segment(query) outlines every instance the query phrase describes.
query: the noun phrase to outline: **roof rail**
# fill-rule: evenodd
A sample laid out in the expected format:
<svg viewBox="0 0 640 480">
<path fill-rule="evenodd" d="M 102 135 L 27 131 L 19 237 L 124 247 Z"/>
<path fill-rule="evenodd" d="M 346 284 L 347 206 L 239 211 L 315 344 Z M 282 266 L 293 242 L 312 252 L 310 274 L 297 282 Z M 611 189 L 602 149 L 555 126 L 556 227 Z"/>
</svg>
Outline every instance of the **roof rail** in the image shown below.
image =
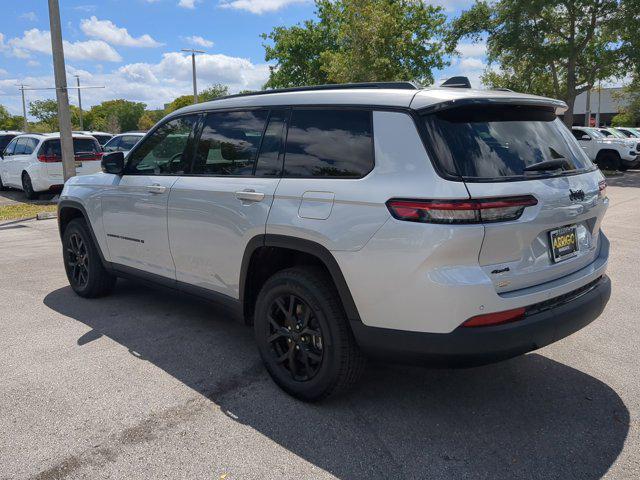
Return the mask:
<svg viewBox="0 0 640 480">
<path fill-rule="evenodd" d="M 354 89 L 391 89 L 416 90 L 420 88 L 418 85 L 410 81 L 391 81 L 389 82 L 370 82 L 354 83 L 332 84 L 326 84 L 310 86 L 295 87 L 267 90 L 236 94 L 219 97 L 213 100 L 218 100 L 241 97 L 276 93 L 297 92 L 312 91 L 331 90 Z"/>
<path fill-rule="evenodd" d="M 460 88 L 472 88 L 470 82 L 468 78 L 464 76 L 456 76 L 448 79 L 440 85 L 441 87 Z"/>
</svg>

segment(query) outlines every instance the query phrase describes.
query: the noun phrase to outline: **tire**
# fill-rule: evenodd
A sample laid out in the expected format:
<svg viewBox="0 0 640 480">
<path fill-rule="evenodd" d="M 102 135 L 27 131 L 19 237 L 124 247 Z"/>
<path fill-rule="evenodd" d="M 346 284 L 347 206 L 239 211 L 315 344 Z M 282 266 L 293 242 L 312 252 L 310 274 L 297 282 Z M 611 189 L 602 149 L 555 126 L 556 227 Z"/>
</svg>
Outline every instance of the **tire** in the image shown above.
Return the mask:
<svg viewBox="0 0 640 480">
<path fill-rule="evenodd" d="M 0 177 L 0 191 L 4 191 L 7 190 L 7 187 L 3 184 L 1 176 Z"/>
<path fill-rule="evenodd" d="M 364 370 L 366 362 L 356 343 L 334 284 L 324 271 L 316 267 L 295 267 L 278 272 L 266 281 L 257 298 L 255 311 L 254 330 L 259 352 L 267 370 L 276 384 L 289 394 L 303 401 L 318 401 L 345 390 L 357 382 Z"/>
<path fill-rule="evenodd" d="M 35 192 L 33 188 L 31 179 L 28 173 L 23 172 L 22 177 L 22 185 L 24 193 L 27 199 L 32 200 L 36 199 L 40 196 Z"/>
<path fill-rule="evenodd" d="M 597 163 L 602 169 L 617 170 L 621 170 L 621 161 L 620 157 L 617 153 L 609 152 L 605 152 L 598 157 Z"/>
<path fill-rule="evenodd" d="M 94 298 L 110 294 L 114 287 L 117 278 L 107 272 L 102 263 L 97 247 L 94 243 L 92 237 L 84 220 L 76 218 L 70 221 L 64 231 L 62 239 L 65 270 L 71 287 L 79 296 L 87 298 Z"/>
</svg>

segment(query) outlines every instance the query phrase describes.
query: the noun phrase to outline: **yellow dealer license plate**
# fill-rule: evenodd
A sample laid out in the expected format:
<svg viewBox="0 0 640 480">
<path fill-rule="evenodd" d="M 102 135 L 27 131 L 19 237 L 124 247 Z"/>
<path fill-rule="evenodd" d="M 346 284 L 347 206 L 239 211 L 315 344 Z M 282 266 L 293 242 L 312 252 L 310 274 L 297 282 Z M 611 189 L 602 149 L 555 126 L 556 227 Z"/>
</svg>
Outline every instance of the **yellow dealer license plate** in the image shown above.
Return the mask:
<svg viewBox="0 0 640 480">
<path fill-rule="evenodd" d="M 575 256 L 578 252 L 577 226 L 573 225 L 554 230 L 550 232 L 551 253 L 554 262 L 559 262 Z"/>
</svg>

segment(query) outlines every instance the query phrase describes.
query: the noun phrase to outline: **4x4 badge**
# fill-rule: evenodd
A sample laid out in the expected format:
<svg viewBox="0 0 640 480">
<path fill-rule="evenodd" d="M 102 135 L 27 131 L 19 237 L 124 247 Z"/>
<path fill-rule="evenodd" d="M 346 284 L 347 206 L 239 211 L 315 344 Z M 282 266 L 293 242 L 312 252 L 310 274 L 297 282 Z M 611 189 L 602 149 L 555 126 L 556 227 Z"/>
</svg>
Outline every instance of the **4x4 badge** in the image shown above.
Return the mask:
<svg viewBox="0 0 640 480">
<path fill-rule="evenodd" d="M 580 189 L 575 191 L 570 189 L 570 193 L 569 197 L 571 201 L 583 201 L 585 197 L 584 191 Z"/>
</svg>

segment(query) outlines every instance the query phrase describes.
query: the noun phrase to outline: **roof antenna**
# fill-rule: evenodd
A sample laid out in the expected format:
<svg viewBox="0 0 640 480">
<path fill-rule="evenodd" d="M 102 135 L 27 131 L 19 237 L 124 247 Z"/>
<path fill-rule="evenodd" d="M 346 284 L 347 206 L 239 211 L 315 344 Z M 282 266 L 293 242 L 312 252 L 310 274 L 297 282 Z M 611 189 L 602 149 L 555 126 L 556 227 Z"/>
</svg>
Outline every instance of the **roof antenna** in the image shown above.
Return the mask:
<svg viewBox="0 0 640 480">
<path fill-rule="evenodd" d="M 448 79 L 440 85 L 442 87 L 459 88 L 472 88 L 470 82 L 468 78 L 464 76 L 456 76 Z"/>
</svg>

